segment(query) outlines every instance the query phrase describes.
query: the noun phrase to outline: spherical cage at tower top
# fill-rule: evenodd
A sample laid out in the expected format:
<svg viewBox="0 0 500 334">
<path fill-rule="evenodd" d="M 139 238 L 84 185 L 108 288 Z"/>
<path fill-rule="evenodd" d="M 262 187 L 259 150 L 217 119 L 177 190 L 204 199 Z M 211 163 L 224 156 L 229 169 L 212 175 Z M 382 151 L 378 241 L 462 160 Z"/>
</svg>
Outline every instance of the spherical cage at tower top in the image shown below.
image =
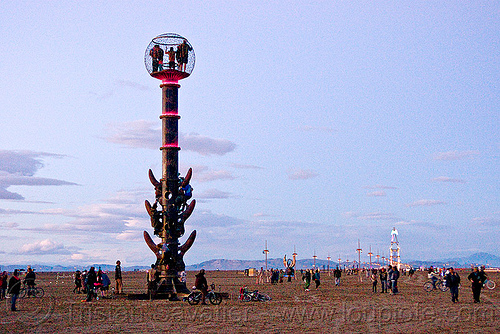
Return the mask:
<svg viewBox="0 0 500 334">
<path fill-rule="evenodd" d="M 166 74 L 178 76 L 181 79 L 189 76 L 193 71 L 195 63 L 195 54 L 193 48 L 187 39 L 177 34 L 171 33 L 166 33 L 153 38 L 146 49 L 144 59 L 146 68 L 149 74 L 156 77 Z"/>
</svg>

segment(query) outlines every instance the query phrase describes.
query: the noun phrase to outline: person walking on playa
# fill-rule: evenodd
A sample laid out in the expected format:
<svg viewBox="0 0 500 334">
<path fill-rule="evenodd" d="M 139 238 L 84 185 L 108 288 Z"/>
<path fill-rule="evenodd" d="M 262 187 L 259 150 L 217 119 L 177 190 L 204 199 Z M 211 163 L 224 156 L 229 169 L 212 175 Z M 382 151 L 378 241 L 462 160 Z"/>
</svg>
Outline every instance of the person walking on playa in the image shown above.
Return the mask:
<svg viewBox="0 0 500 334">
<path fill-rule="evenodd" d="M 306 270 L 305 274 L 304 274 L 303 278 L 304 284 L 305 282 L 304 289 L 305 291 L 309 291 L 309 289 L 311 281 L 311 274 L 309 270 Z"/>
<path fill-rule="evenodd" d="M 119 260 L 116 261 L 115 274 L 116 294 L 122 294 L 123 290 L 122 274 L 121 267 L 121 263 Z"/>
<path fill-rule="evenodd" d="M 460 277 L 456 271 L 454 271 L 454 268 L 450 267 L 449 269 L 449 273 L 445 276 L 446 286 L 449 287 L 451 294 L 453 304 L 454 303 L 458 302 L 458 297 L 460 281 Z"/>
<path fill-rule="evenodd" d="M 392 281 L 393 267 L 390 265 L 388 265 L 387 276 L 387 287 L 391 292 L 392 294 Z"/>
<path fill-rule="evenodd" d="M 202 299 L 201 304 L 203 305 L 207 305 L 206 301 L 206 297 L 208 293 L 208 284 L 205 275 L 205 270 L 201 269 L 198 274 L 195 275 L 196 278 L 195 283 L 195 288 L 201 291 L 202 295 Z"/>
<path fill-rule="evenodd" d="M 392 294 L 395 294 L 399 293 L 397 283 L 400 276 L 400 273 L 397 266 L 393 266 L 393 271 L 391 277 L 391 288 Z"/>
<path fill-rule="evenodd" d="M 474 267 L 473 272 L 469 273 L 468 279 L 472 284 L 472 288 L 474 303 L 480 303 L 480 296 L 483 283 L 482 277 L 479 271 L 478 267 Z"/>
<path fill-rule="evenodd" d="M 335 286 L 339 286 L 340 284 L 340 282 L 342 274 L 342 270 L 337 266 L 335 270 L 334 269 Z"/>
<path fill-rule="evenodd" d="M 376 293 L 377 291 L 377 289 L 378 281 L 376 272 L 372 272 L 371 277 L 370 275 L 370 279 L 372 283 L 372 292 Z"/>
<path fill-rule="evenodd" d="M 385 268 L 381 268 L 379 276 L 381 284 L 381 293 L 387 293 L 387 279 L 388 277 L 387 272 Z"/>
<path fill-rule="evenodd" d="M 8 284 L 8 275 L 6 271 L 3 271 L 2 275 L 0 275 L 0 299 L 5 299 L 6 295 L 7 288 Z"/>
<path fill-rule="evenodd" d="M 9 281 L 8 290 L 11 295 L 11 311 L 17 311 L 16 304 L 17 299 L 19 295 L 21 287 L 21 280 L 18 275 L 18 271 L 19 270 L 15 269 L 13 275 L 10 279 Z"/>
<path fill-rule="evenodd" d="M 320 273 L 319 269 L 316 269 L 315 274 L 314 272 L 313 278 L 315 282 L 316 286 L 316 288 L 317 290 L 320 285 Z"/>
</svg>

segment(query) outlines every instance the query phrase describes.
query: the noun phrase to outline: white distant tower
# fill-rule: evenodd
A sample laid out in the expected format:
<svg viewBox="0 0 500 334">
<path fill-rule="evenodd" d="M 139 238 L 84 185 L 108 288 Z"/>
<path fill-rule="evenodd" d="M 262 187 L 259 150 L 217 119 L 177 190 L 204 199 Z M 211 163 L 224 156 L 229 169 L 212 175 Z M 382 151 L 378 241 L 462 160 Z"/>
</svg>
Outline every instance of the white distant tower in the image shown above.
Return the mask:
<svg viewBox="0 0 500 334">
<path fill-rule="evenodd" d="M 391 232 L 391 238 L 390 253 L 389 264 L 393 266 L 396 265 L 399 271 L 401 265 L 400 256 L 400 248 L 398 240 L 398 232 L 394 226 Z"/>
</svg>

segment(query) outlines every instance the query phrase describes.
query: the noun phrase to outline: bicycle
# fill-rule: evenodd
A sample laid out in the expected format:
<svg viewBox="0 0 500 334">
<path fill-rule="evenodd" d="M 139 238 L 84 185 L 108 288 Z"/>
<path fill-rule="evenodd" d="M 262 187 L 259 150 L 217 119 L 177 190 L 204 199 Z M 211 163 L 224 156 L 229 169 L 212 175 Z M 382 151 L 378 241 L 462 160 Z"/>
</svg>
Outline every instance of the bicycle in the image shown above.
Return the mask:
<svg viewBox="0 0 500 334">
<path fill-rule="evenodd" d="M 19 296 L 21 298 L 29 297 L 42 298 L 44 295 L 44 290 L 41 288 L 34 286 L 36 285 L 26 287 L 26 285 L 24 282 L 23 287 L 20 291 Z"/>
<path fill-rule="evenodd" d="M 426 292 L 430 292 L 436 289 L 437 289 L 443 292 L 447 291 L 449 288 L 447 287 L 445 282 L 441 280 L 439 280 L 434 283 L 432 281 L 428 281 L 423 284 L 423 287 Z"/>
<path fill-rule="evenodd" d="M 192 288 L 196 290 L 194 290 L 185 298 L 188 302 L 191 305 L 195 305 L 199 304 L 202 299 L 202 292 L 194 287 Z M 210 302 L 211 304 L 215 305 L 219 305 L 222 301 L 222 296 L 218 293 L 217 293 L 213 289 L 209 290 L 206 297 Z"/>
<path fill-rule="evenodd" d="M 483 282 L 483 287 L 487 288 L 491 290 L 495 289 L 496 285 L 497 284 L 493 281 L 489 279 L 486 279 L 484 283 Z"/>
<path fill-rule="evenodd" d="M 258 290 L 250 291 L 249 291 L 245 288 L 241 290 L 241 292 L 240 299 L 245 302 L 254 301 L 268 301 L 272 298 L 268 295 L 263 293 L 259 293 Z"/>
</svg>

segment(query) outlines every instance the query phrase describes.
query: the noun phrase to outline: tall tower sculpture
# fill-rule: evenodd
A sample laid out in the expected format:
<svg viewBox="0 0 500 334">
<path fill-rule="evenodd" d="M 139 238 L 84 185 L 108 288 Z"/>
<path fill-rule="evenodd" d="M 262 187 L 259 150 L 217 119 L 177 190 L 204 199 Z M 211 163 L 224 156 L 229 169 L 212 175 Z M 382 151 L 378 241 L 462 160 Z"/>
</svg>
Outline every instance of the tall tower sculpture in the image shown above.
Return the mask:
<svg viewBox="0 0 500 334">
<path fill-rule="evenodd" d="M 196 203 L 194 199 L 190 202 L 192 191 L 190 184 L 192 169 L 190 168 L 184 178 L 180 176 L 178 165 L 179 161 L 178 154 L 180 148 L 178 144 L 178 98 L 179 80 L 186 78 L 191 75 L 195 62 L 195 57 L 193 48 L 185 38 L 176 34 L 162 34 L 152 39 L 145 52 L 145 65 L 148 72 L 152 77 L 161 80 L 162 98 L 162 113 L 160 117 L 162 124 L 162 145 L 160 149 L 162 153 L 162 178 L 158 181 L 149 169 L 149 178 L 155 189 L 155 200 L 153 205 L 146 199 L 145 204 L 155 235 L 161 239 L 160 243 L 155 243 L 147 231 L 144 231 L 144 237 L 147 244 L 157 257 L 156 268 L 160 273 L 160 282 L 156 292 L 169 294 L 171 299 L 177 299 L 177 293 L 189 293 L 185 283 L 179 279 L 185 270 L 184 255 L 192 245 L 196 237 L 196 231 L 192 232 L 184 244 L 180 245 L 179 240 L 185 233 L 184 224 L 193 211 Z"/>
<path fill-rule="evenodd" d="M 391 232 L 391 236 L 390 255 L 389 261 L 390 265 L 394 266 L 395 265 L 397 266 L 399 271 L 401 265 L 400 256 L 400 248 L 398 240 L 398 232 L 394 226 Z"/>
</svg>

